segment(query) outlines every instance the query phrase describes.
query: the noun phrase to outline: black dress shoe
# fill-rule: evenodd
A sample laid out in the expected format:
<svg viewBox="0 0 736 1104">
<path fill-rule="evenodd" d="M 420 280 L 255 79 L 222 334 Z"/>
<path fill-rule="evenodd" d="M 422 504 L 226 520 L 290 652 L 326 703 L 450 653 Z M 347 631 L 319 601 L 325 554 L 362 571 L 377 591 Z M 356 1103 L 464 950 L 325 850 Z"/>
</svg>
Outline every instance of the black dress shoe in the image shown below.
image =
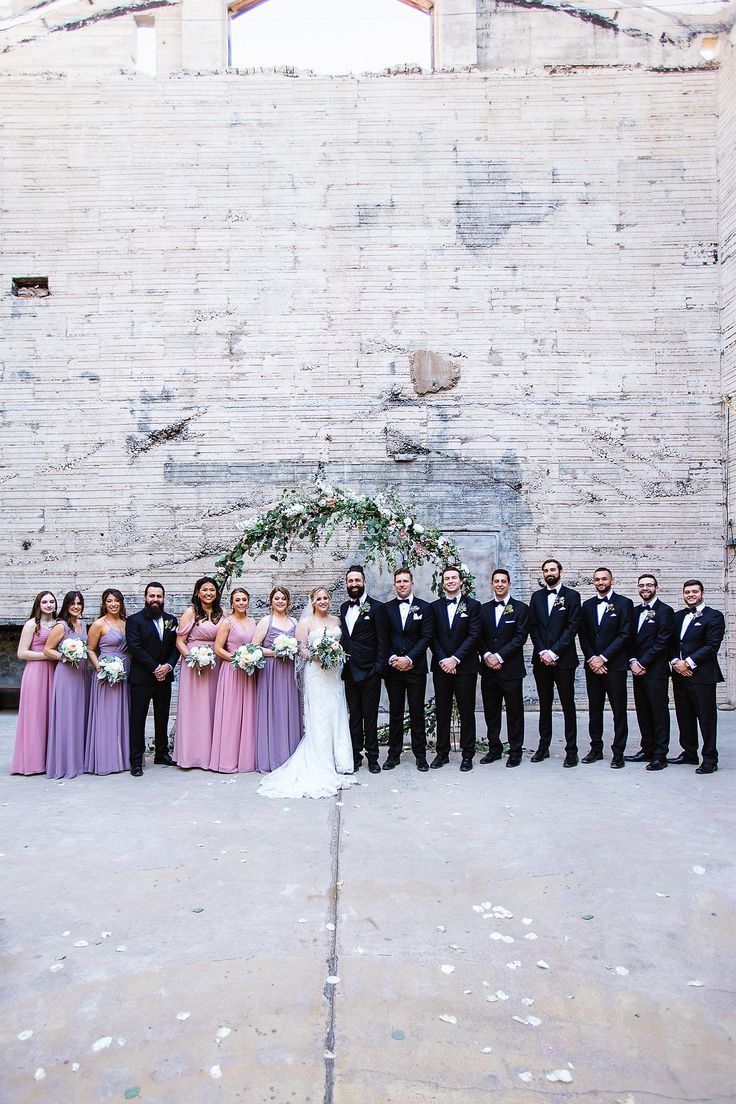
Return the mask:
<svg viewBox="0 0 736 1104">
<path fill-rule="evenodd" d="M 636 754 L 623 756 L 626 762 L 649 762 L 653 759 L 652 755 L 640 749 Z"/>
<path fill-rule="evenodd" d="M 610 763 L 610 767 L 614 769 L 622 769 L 625 765 L 624 756 L 615 756 Z"/>
<path fill-rule="evenodd" d="M 399 765 L 400 760 L 392 757 L 388 757 L 383 765 L 383 770 L 391 770 Z"/>
<path fill-rule="evenodd" d="M 577 766 L 579 763 L 579 759 L 577 755 L 566 755 L 563 763 L 563 767 L 570 768 Z"/>
<path fill-rule="evenodd" d="M 472 758 L 467 757 L 463 757 L 460 766 L 460 771 L 466 772 L 473 769 L 473 762 Z"/>
<path fill-rule="evenodd" d="M 490 751 L 482 757 L 479 761 L 482 764 L 489 764 L 501 760 L 503 756 L 503 751 Z"/>
<path fill-rule="evenodd" d="M 143 767 L 139 765 L 135 765 L 130 768 L 130 772 L 131 776 L 136 777 L 141 777 L 143 774 Z"/>
<path fill-rule="evenodd" d="M 360 760 L 354 760 L 354 768 L 353 773 L 356 773 L 361 767 L 362 763 L 362 759 L 358 759 Z"/>
<path fill-rule="evenodd" d="M 701 775 L 708 774 L 712 774 L 718 770 L 717 764 L 703 764 L 696 769 L 695 773 Z"/>
<path fill-rule="evenodd" d="M 537 763 L 549 758 L 550 754 L 548 750 L 544 750 L 540 748 L 536 750 L 532 756 L 530 761 L 533 763 Z"/>
<path fill-rule="evenodd" d="M 654 758 L 647 764 L 646 771 L 659 771 L 667 767 L 667 760 L 662 758 Z"/>
<path fill-rule="evenodd" d="M 603 753 L 601 752 L 591 750 L 582 760 L 583 763 L 588 764 L 598 761 L 603 760 Z"/>
<path fill-rule="evenodd" d="M 689 765 L 698 766 L 698 759 L 686 754 L 684 751 L 676 757 L 667 759 L 667 762 L 671 764 L 684 765 Z"/>
<path fill-rule="evenodd" d="M 175 766 L 176 764 L 168 752 L 167 754 L 160 756 L 156 756 L 154 759 L 154 764 L 158 765 Z"/>
<path fill-rule="evenodd" d="M 430 764 L 430 769 L 436 769 L 440 768 L 449 763 L 449 757 L 440 755 L 436 755 Z"/>
<path fill-rule="evenodd" d="M 381 774 L 381 769 L 377 762 L 370 762 L 368 765 L 368 769 L 371 774 Z"/>
<path fill-rule="evenodd" d="M 506 768 L 516 767 L 521 764 L 521 756 L 508 756 L 506 762 Z"/>
<path fill-rule="evenodd" d="M 416 762 L 416 767 L 418 771 L 425 772 L 429 770 L 429 765 L 427 762 L 426 758 L 418 758 Z"/>
</svg>

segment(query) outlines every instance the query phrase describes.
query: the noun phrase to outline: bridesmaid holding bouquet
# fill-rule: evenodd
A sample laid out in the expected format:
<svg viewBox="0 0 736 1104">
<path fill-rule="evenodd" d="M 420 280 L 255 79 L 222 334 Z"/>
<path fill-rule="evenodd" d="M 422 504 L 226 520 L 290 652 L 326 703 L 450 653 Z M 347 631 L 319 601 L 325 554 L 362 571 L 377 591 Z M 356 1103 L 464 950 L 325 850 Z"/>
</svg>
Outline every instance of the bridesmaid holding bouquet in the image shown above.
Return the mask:
<svg viewBox="0 0 736 1104">
<path fill-rule="evenodd" d="M 34 600 L 30 618 L 23 626 L 17 653 L 19 658 L 26 663 L 21 683 L 19 709 L 14 750 L 10 773 L 26 775 L 36 774 L 45 772 L 48 729 L 55 664 L 44 655 L 44 648 L 56 620 L 57 604 L 55 597 L 51 592 L 40 592 Z"/>
<path fill-rule="evenodd" d="M 288 613 L 291 600 L 289 590 L 276 586 L 269 595 L 270 615 L 259 620 L 252 642 L 262 647 L 265 655 L 265 667 L 258 677 L 257 688 L 257 745 L 256 756 L 257 770 L 262 773 L 270 772 L 281 765 L 293 754 L 303 735 L 301 701 L 294 675 L 294 663 L 288 657 L 280 658 L 273 650 L 278 637 L 296 638 L 296 623 Z"/>
<path fill-rule="evenodd" d="M 56 661 L 50 715 L 46 763 L 46 774 L 52 778 L 74 777 L 84 772 L 85 735 L 90 687 L 86 642 L 87 636 L 86 624 L 80 619 L 84 609 L 84 600 L 80 591 L 72 590 L 64 596 L 58 622 L 51 630 L 44 648 L 45 658 Z"/>
<path fill-rule="evenodd" d="M 182 614 L 177 632 L 177 647 L 183 658 L 176 720 L 174 756 L 179 767 L 209 769 L 212 746 L 212 732 L 220 661 L 215 657 L 214 646 L 219 624 L 223 617 L 218 586 L 213 578 L 203 577 L 195 583 L 191 604 Z"/>
<path fill-rule="evenodd" d="M 252 642 L 256 626 L 253 618 L 248 616 L 249 594 L 243 587 L 235 587 L 230 596 L 231 614 L 220 622 L 214 646 L 215 654 L 222 662 L 218 682 L 214 716 L 212 748 L 209 766 L 210 770 L 227 773 L 255 771 L 256 677 L 233 667 L 230 662 L 239 647 Z"/>
<path fill-rule="evenodd" d="M 126 611 L 123 596 L 119 590 L 108 588 L 103 592 L 99 617 L 90 627 L 88 637 L 88 655 L 93 669 L 85 755 L 85 772 L 104 775 L 129 769 L 129 693 L 127 679 L 129 667 L 129 659 L 125 633 Z"/>
</svg>

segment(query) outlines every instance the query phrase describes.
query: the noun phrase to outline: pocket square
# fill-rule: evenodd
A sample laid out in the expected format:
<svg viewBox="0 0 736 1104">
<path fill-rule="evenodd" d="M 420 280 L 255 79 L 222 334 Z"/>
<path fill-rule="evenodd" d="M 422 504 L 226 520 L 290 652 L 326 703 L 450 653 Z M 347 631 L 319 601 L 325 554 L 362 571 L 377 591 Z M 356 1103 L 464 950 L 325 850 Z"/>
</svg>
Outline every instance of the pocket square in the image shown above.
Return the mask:
<svg viewBox="0 0 736 1104">
<path fill-rule="evenodd" d="M 422 620 L 423 616 L 422 614 L 414 614 L 413 616 L 413 620 L 416 621 Z"/>
<path fill-rule="evenodd" d="M 464 612 L 463 611 L 460 615 L 460 618 L 467 618 L 468 616 L 468 614 Z"/>
</svg>

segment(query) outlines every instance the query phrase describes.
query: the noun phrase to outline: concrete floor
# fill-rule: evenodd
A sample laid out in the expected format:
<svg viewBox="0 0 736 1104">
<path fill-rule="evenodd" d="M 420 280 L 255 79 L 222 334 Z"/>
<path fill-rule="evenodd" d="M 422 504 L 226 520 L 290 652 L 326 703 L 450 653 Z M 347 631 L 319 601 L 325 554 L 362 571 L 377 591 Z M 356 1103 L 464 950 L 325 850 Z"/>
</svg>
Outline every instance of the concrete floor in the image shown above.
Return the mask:
<svg viewBox="0 0 736 1104">
<path fill-rule="evenodd" d="M 15 717 L 0 713 L 0 841 L 5 937 L 0 1033 L 5 1054 L 0 1099 L 17 1104 L 86 1104 L 133 1099 L 160 1104 L 401 1104 L 572 1101 L 648 1104 L 685 1101 L 730 1104 L 736 1099 L 734 785 L 736 715 L 722 712 L 720 773 L 705 778 L 682 766 L 655 775 L 634 764 L 614 773 L 605 762 L 563 771 L 558 739 L 551 760 L 511 771 L 497 763 L 460 775 L 457 757 L 443 770 L 419 775 L 409 753 L 393 773 L 357 775 L 361 783 L 333 801 L 273 802 L 256 796 L 257 775 L 231 777 L 150 766 L 140 781 L 127 775 L 59 781 L 8 776 Z M 528 714 L 527 747 L 535 747 L 536 716 Z M 548 1080 L 553 1070 L 572 1080 Z"/>
</svg>

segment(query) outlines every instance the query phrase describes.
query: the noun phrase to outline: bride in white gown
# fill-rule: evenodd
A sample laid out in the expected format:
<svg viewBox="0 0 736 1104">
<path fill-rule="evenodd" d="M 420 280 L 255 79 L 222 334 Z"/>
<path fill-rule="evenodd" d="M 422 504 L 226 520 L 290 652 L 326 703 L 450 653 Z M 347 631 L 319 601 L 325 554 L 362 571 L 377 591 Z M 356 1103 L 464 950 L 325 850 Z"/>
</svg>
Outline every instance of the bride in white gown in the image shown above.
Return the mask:
<svg viewBox="0 0 736 1104">
<path fill-rule="evenodd" d="M 313 644 L 325 633 L 339 641 L 341 632 L 338 619 L 329 615 L 330 598 L 326 588 L 319 587 L 310 592 L 310 604 L 296 629 L 304 661 L 304 737 L 292 755 L 284 764 L 264 777 L 257 792 L 268 797 L 284 799 L 329 797 L 353 784 L 353 754 L 344 689 L 340 670 L 324 670 L 316 659 L 307 660 L 307 644 Z"/>
</svg>

